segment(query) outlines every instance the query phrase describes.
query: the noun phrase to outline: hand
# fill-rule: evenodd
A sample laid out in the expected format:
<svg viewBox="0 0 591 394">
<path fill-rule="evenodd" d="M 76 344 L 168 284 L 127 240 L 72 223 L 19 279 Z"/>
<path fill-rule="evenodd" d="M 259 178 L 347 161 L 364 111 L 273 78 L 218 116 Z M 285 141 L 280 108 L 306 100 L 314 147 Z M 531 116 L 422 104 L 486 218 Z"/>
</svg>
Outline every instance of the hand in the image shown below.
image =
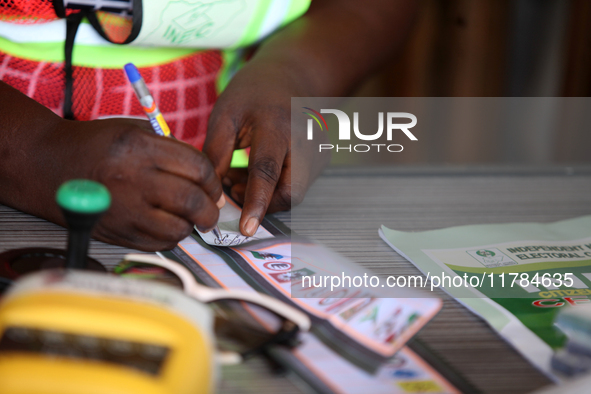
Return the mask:
<svg viewBox="0 0 591 394">
<path fill-rule="evenodd" d="M 286 70 L 269 64 L 252 62 L 244 67 L 234 78 L 219 98 L 211 114 L 205 144 L 203 149 L 212 162 L 218 175 L 227 185 L 231 185 L 231 196 L 244 206 L 240 220 L 240 231 L 245 235 L 253 237 L 265 214 L 288 209 L 300 203 L 313 180 L 319 175 L 327 161 L 325 156 L 314 155 L 312 151 L 304 157 L 299 150 L 296 158 L 293 154 L 290 121 L 291 105 L 291 97 L 300 97 L 308 95 L 299 82 L 294 80 Z M 251 147 L 248 171 L 229 169 L 233 150 Z M 306 137 L 303 129 L 300 137 Z"/>
<path fill-rule="evenodd" d="M 31 164 L 38 167 L 34 171 L 36 179 L 28 179 L 41 189 L 39 194 L 47 197 L 36 199 L 36 206 L 26 210 L 64 225 L 64 220 L 53 202 L 56 188 L 67 179 L 82 178 L 95 180 L 105 185 L 112 195 L 112 205 L 99 222 L 93 233 L 95 238 L 107 242 L 148 251 L 171 249 L 191 232 L 194 224 L 202 231 L 209 231 L 217 223 L 219 208 L 216 204 L 221 198 L 223 202 L 221 183 L 207 157 L 189 145 L 176 140 L 157 136 L 153 132 L 148 121 L 121 118 L 83 122 L 62 121 L 44 137 L 42 145 L 45 153 L 39 155 Z"/>
</svg>

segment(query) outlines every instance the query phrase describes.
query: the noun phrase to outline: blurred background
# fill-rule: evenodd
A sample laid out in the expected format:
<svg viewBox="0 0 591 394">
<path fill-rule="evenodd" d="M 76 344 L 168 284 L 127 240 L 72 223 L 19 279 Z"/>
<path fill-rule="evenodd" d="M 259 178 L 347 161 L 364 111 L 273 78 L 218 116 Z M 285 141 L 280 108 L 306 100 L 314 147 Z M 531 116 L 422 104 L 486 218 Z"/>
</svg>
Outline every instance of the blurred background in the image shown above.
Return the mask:
<svg viewBox="0 0 591 394">
<path fill-rule="evenodd" d="M 367 97 L 591 97 L 591 0 L 424 0 L 417 19 L 404 48 L 360 87 L 354 96 Z M 548 164 L 557 163 L 591 163 L 591 131 L 588 126 L 562 128 L 555 123 L 542 121 L 536 131 L 487 133 L 474 131 L 478 126 L 456 130 L 434 138 L 423 138 L 412 153 L 399 155 L 395 161 L 406 163 L 447 163 L 451 164 L 498 163 Z M 591 111 L 587 106 L 590 100 L 578 100 L 579 112 Z M 556 108 L 550 108 L 535 116 L 548 116 Z"/>
</svg>

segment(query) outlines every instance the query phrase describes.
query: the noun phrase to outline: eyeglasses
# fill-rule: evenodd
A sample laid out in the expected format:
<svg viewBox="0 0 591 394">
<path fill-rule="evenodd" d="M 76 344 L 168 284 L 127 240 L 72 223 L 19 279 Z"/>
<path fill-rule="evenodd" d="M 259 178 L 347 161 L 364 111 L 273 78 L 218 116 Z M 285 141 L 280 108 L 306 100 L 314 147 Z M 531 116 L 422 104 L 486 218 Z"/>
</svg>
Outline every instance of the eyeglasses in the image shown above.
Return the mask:
<svg viewBox="0 0 591 394">
<path fill-rule="evenodd" d="M 209 287 L 199 284 L 191 272 L 181 264 L 165 258 L 154 255 L 140 254 L 127 254 L 114 270 L 117 275 L 163 282 L 181 289 L 188 295 L 196 300 L 210 305 L 215 313 L 215 331 L 219 346 L 223 350 L 239 353 L 243 359 L 260 352 L 271 344 L 294 345 L 296 333 L 300 331 L 308 331 L 311 323 L 307 315 L 295 308 L 274 298 L 260 293 Z"/>
<path fill-rule="evenodd" d="M 41 248 L 24 248 L 10 250 L 0 254 L 0 276 L 2 280 L 0 282 L 0 293 L 13 281 L 28 273 L 39 271 L 45 269 L 60 268 L 64 268 L 66 264 L 66 251 L 61 249 Z M 99 262 L 92 258 L 88 257 L 86 269 L 91 271 L 106 272 L 106 268 Z"/>
</svg>

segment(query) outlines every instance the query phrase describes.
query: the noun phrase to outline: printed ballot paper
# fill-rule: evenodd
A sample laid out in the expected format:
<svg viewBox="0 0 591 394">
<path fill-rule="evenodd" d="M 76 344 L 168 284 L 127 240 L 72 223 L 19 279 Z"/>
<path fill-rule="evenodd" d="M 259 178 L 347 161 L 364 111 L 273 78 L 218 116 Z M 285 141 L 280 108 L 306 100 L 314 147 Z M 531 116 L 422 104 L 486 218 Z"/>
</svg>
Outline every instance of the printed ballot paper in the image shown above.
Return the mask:
<svg viewBox="0 0 591 394">
<path fill-rule="evenodd" d="M 411 233 L 392 230 L 382 226 L 379 234 L 392 248 L 419 268 L 429 279 L 431 287 L 440 287 L 483 319 L 533 364 L 554 380 L 561 380 L 560 372 L 552 367 L 553 355 L 565 346 L 568 337 L 554 324 L 558 312 L 565 309 L 579 307 L 591 301 L 591 215 L 549 224 L 525 223 L 464 226 L 437 230 Z"/>
<path fill-rule="evenodd" d="M 226 197 L 227 203 L 220 209 L 220 213 L 218 221 L 218 227 L 220 231 L 220 238 L 216 237 L 213 231 L 206 233 L 201 232 L 195 227 L 196 231 L 207 244 L 215 246 L 236 246 L 244 243 L 273 237 L 273 235 L 262 226 L 259 227 L 253 237 L 244 236 L 240 232 L 239 227 L 239 223 L 241 211 L 239 207 L 228 197 Z"/>
</svg>

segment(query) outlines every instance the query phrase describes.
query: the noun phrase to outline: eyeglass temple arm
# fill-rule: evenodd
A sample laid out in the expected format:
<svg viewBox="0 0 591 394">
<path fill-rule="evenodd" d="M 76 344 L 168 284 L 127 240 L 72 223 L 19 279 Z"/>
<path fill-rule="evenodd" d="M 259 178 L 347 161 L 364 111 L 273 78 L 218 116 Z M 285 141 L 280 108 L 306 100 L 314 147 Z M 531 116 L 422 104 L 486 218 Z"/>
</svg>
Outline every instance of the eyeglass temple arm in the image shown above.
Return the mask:
<svg viewBox="0 0 591 394">
<path fill-rule="evenodd" d="M 264 307 L 294 323 L 303 331 L 309 331 L 311 324 L 309 317 L 304 313 L 297 309 L 281 301 L 267 295 L 259 293 L 255 293 L 239 290 L 214 289 L 199 285 L 199 287 L 193 291 L 193 296 L 201 301 L 205 303 L 220 300 L 234 300 L 250 302 L 257 305 Z"/>
<path fill-rule="evenodd" d="M 124 260 L 149 263 L 166 268 L 177 274 L 183 283 L 185 293 L 201 302 L 206 303 L 218 300 L 233 300 L 250 302 L 266 308 L 280 316 L 295 323 L 301 331 L 309 331 L 311 324 L 309 317 L 301 311 L 285 303 L 267 295 L 256 292 L 249 292 L 241 290 L 232 290 L 211 288 L 197 283 L 192 273 L 183 265 L 159 255 L 139 254 L 129 254 L 124 256 Z"/>
</svg>

